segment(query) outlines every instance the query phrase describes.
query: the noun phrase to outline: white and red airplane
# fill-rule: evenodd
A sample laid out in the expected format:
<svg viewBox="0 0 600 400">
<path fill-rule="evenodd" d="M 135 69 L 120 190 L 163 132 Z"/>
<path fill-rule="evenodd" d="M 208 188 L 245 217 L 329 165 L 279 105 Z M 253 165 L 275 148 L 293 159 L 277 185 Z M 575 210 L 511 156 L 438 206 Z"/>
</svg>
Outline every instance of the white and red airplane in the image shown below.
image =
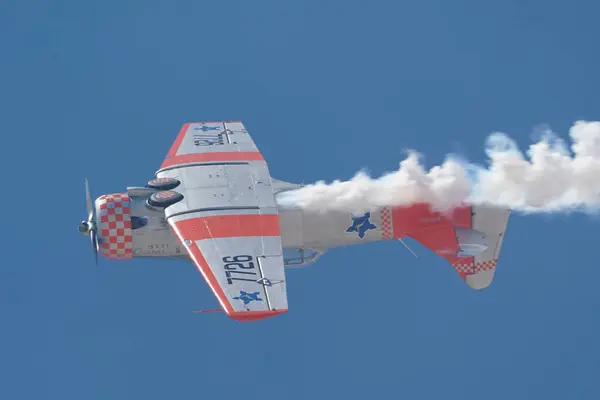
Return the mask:
<svg viewBox="0 0 600 400">
<path fill-rule="evenodd" d="M 276 202 L 279 194 L 302 186 L 271 178 L 268 166 L 241 121 L 189 123 L 184 125 L 156 174 L 144 187 L 128 187 L 126 192 L 101 196 L 92 203 L 86 179 L 88 219 L 79 225 L 79 231 L 90 236 L 97 260 L 99 252 L 110 260 L 130 260 L 135 257 L 153 257 L 187 259 L 195 264 L 228 316 L 239 321 L 259 320 L 285 313 L 288 309 L 285 268 L 304 266 L 316 261 L 327 249 L 384 240 L 400 240 L 409 236 L 446 259 L 471 289 L 487 288 L 492 282 L 509 216 L 510 210 L 477 206 L 465 206 L 443 215 L 433 211 L 424 203 L 406 207 L 386 207 L 374 212 L 357 215 L 340 212 L 315 213 L 292 207 L 283 207 Z"/>
</svg>

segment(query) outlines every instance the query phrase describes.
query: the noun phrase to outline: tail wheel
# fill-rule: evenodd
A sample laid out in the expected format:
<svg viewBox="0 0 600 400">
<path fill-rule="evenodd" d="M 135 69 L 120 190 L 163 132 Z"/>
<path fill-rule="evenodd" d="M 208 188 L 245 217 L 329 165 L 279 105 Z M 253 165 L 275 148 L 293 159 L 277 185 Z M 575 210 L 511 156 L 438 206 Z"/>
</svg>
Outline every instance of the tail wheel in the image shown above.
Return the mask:
<svg viewBox="0 0 600 400">
<path fill-rule="evenodd" d="M 146 185 L 146 187 L 162 191 L 171 190 L 177 187 L 180 183 L 180 181 L 174 178 L 156 178 L 149 181 Z"/>
<path fill-rule="evenodd" d="M 162 191 L 154 193 L 148 198 L 147 203 L 151 206 L 156 207 L 165 208 L 180 201 L 185 197 L 183 195 L 177 192 L 169 190 L 170 191 Z"/>
</svg>

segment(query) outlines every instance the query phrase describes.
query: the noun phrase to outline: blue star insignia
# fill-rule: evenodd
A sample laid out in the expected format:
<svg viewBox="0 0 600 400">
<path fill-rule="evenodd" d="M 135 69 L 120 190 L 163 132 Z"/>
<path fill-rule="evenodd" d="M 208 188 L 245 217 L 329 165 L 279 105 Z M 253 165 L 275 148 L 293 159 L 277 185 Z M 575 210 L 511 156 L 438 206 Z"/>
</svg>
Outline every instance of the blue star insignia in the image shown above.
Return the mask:
<svg viewBox="0 0 600 400">
<path fill-rule="evenodd" d="M 253 301 L 262 301 L 264 300 L 258 297 L 260 293 L 261 292 L 257 292 L 249 293 L 244 291 L 240 291 L 240 296 L 232 298 L 237 300 L 241 300 L 245 303 L 243 304 L 246 305 Z"/>
<path fill-rule="evenodd" d="M 211 127 L 203 125 L 204 126 L 202 126 L 198 128 L 192 128 L 195 130 L 200 130 L 204 132 L 209 131 L 215 131 L 221 128 L 217 126 L 213 127 Z"/>
<path fill-rule="evenodd" d="M 353 224 L 345 232 L 357 232 L 359 237 L 362 238 L 365 236 L 366 231 L 378 228 L 373 224 L 369 221 L 370 217 L 370 212 L 366 212 L 363 216 L 358 217 L 352 216 Z"/>
</svg>

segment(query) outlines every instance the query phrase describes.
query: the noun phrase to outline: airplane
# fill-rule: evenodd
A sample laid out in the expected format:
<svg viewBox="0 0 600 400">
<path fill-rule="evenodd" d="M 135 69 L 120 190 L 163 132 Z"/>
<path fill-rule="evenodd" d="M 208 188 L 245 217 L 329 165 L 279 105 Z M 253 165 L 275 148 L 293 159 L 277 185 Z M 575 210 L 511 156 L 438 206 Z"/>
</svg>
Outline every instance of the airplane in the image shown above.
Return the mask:
<svg viewBox="0 0 600 400">
<path fill-rule="evenodd" d="M 98 263 L 98 253 L 110 260 L 130 260 L 134 258 L 155 258 L 189 260 L 195 265 L 218 300 L 221 310 L 235 321 L 255 321 L 277 316 L 288 311 L 285 269 L 307 266 L 314 263 L 329 249 L 384 240 L 398 240 L 413 253 L 403 240 L 410 237 L 445 259 L 470 288 L 479 290 L 488 287 L 493 280 L 511 210 L 478 205 L 464 205 L 444 214 L 434 211 L 427 203 L 398 207 L 391 206 L 359 215 L 336 211 L 312 212 L 297 207 L 278 204 L 278 195 L 304 186 L 272 178 L 267 164 L 242 121 L 185 122 L 155 176 L 143 186 L 127 187 L 125 192 L 102 195 L 92 202 L 87 177 L 85 183 L 88 218 L 80 223 L 78 230 L 89 237 Z"/>
</svg>

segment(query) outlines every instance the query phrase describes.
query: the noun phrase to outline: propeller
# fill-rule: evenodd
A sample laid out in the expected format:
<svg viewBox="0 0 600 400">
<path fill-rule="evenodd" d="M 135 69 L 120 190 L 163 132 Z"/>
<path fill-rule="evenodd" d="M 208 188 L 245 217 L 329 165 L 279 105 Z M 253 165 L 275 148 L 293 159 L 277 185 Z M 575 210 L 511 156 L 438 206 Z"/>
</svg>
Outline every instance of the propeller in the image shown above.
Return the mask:
<svg viewBox="0 0 600 400">
<path fill-rule="evenodd" d="M 88 213 L 88 217 L 86 221 L 82 221 L 79 226 L 79 231 L 85 235 L 89 235 L 94 252 L 95 257 L 96 265 L 98 264 L 98 257 L 99 245 L 97 236 L 96 223 L 95 209 L 91 198 L 88 180 L 86 177 L 85 181 L 86 197 L 86 205 Z"/>
</svg>

